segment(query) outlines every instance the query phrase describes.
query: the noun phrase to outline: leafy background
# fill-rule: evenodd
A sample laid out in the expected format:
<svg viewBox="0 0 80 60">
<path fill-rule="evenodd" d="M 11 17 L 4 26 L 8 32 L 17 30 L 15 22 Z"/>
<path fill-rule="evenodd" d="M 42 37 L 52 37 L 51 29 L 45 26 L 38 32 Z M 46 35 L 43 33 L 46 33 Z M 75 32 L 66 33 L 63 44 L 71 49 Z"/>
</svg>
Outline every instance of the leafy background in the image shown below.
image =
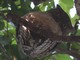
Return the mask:
<svg viewBox="0 0 80 60">
<path fill-rule="evenodd" d="M 21 59 L 18 51 L 15 34 L 16 34 L 15 27 L 11 25 L 10 24 L 9 22 L 8 24 L 2 15 L 0 15 L 0 60 L 7 60 L 9 59 L 5 59 L 8 57 L 13 60 L 24 60 L 22 59 Z M 9 11 L 10 9 L 12 13 L 16 13 L 20 16 L 22 16 L 27 13 L 34 11 L 40 11 L 44 12 L 51 9 L 52 7 L 55 8 L 55 3 L 57 3 L 53 1 L 55 0 L 50 0 L 42 3 L 38 5 L 34 5 L 34 7 L 31 7 L 32 2 L 30 1 L 32 0 L 0 0 L 0 13 L 4 13 L 5 16 Z M 76 21 L 75 20 L 79 18 L 79 17 L 76 13 L 74 17 L 71 17 L 70 13 L 70 9 L 73 8 L 74 5 L 74 1 L 72 0 L 59 0 L 59 4 L 63 9 L 69 16 L 71 20 L 72 24 L 73 25 L 74 25 Z M 44 60 L 77 60 L 75 58 L 67 54 L 62 52 L 63 53 L 57 53 L 52 55 L 45 58 Z M 75 50 L 75 52 L 76 50 L 79 55 L 80 53 L 80 43 L 71 43 L 71 49 Z M 68 49 L 67 48 L 67 47 L 66 43 L 63 43 L 58 47 L 61 48 L 64 50 Z M 80 33 L 79 28 L 76 35 L 80 35 Z M 36 58 L 35 60 L 37 60 Z"/>
</svg>

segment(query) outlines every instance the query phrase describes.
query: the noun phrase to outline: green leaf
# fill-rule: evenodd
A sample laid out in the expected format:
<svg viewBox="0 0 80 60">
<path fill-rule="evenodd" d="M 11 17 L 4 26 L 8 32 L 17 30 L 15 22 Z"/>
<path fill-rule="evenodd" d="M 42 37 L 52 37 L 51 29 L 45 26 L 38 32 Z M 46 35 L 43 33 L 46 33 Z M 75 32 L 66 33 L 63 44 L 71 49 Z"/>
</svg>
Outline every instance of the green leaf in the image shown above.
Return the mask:
<svg viewBox="0 0 80 60">
<path fill-rule="evenodd" d="M 72 24 L 75 25 L 76 21 L 76 19 L 79 19 L 79 17 L 76 13 L 75 16 L 72 18 L 71 19 Z"/>
<path fill-rule="evenodd" d="M 10 44 L 15 45 L 17 44 L 16 39 L 17 38 L 13 38 L 12 41 L 13 42 Z"/>
<path fill-rule="evenodd" d="M 0 21 L 0 30 L 3 30 L 5 26 L 4 22 L 2 21 Z"/>
<path fill-rule="evenodd" d="M 15 4 L 18 5 L 20 4 L 20 0 L 16 0 Z"/>
<path fill-rule="evenodd" d="M 73 2 L 74 4 L 73 0 L 59 0 L 59 3 L 62 8 L 68 13 L 71 7 L 72 9 L 73 6 Z"/>
<path fill-rule="evenodd" d="M 59 0 L 60 3 L 62 3 L 67 6 L 71 8 L 72 8 L 74 2 L 72 1 L 74 0 Z"/>
<path fill-rule="evenodd" d="M 72 48 L 75 49 L 80 50 L 80 43 L 72 43 Z"/>
<path fill-rule="evenodd" d="M 76 35 L 80 36 L 80 30 L 77 30 L 77 31 Z"/>
<path fill-rule="evenodd" d="M 0 44 L 5 45 L 9 44 L 10 42 L 10 41 L 9 37 L 1 36 L 0 37 Z"/>
<path fill-rule="evenodd" d="M 2 1 L 2 4 L 1 4 L 3 8 L 8 6 L 7 0 Z M 1 1 L 0 0 L 0 2 L 1 2 Z"/>
<path fill-rule="evenodd" d="M 0 0 L 0 7 L 2 5 L 3 1 L 4 0 Z"/>
<path fill-rule="evenodd" d="M 54 7 L 54 1 L 52 0 L 48 1 L 45 2 L 40 4 L 39 6 L 40 10 L 44 12 L 45 11 L 49 10 Z"/>
<path fill-rule="evenodd" d="M 41 3 L 39 6 L 39 7 L 41 11 L 45 11 L 45 9 L 47 5 L 45 4 L 48 2 L 43 2 L 45 3 Z"/>
<path fill-rule="evenodd" d="M 32 1 L 26 0 L 20 0 L 22 12 L 24 14 L 30 12 L 31 8 L 30 6 L 31 2 Z"/>
<path fill-rule="evenodd" d="M 56 58 L 54 59 L 59 60 L 74 60 L 72 59 L 71 59 L 69 55 L 65 54 L 57 54 L 53 56 Z"/>
</svg>

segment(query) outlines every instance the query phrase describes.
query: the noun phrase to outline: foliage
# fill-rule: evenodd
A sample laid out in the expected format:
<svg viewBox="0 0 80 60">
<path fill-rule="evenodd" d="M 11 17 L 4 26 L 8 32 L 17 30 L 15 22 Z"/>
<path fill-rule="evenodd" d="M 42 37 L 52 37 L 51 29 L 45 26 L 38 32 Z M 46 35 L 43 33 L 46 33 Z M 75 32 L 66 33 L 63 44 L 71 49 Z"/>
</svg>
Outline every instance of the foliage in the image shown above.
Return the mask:
<svg viewBox="0 0 80 60">
<path fill-rule="evenodd" d="M 38 5 L 34 5 L 36 6 L 33 8 L 31 6 L 31 0 L 1 0 L 0 3 L 0 13 L 4 13 L 5 16 L 9 11 L 10 9 L 12 13 L 15 13 L 19 15 L 20 16 L 22 16 L 27 13 L 34 11 L 43 11 L 43 12 L 51 9 L 52 7 L 55 8 L 55 4 L 54 6 L 55 2 L 53 0 L 47 1 L 42 3 Z M 3 45 L 6 50 L 5 52 L 6 52 L 8 56 L 9 54 L 9 57 L 13 60 L 18 59 L 16 60 L 21 60 L 21 58 L 20 58 L 18 50 L 16 41 L 16 37 L 14 36 L 16 36 L 15 31 L 16 33 L 15 28 L 15 27 L 11 25 L 9 24 L 11 23 L 7 23 L 5 19 L 1 14 L 0 16 L 0 44 Z M 68 15 L 70 16 L 72 24 L 74 25 L 76 21 L 74 20 L 78 19 L 78 17 L 76 14 L 72 19 L 69 13 L 70 9 L 74 6 L 74 4 L 73 0 L 68 0 L 70 1 L 66 0 L 59 0 L 59 4 Z M 52 59 L 57 60 L 74 60 L 74 58 L 72 58 L 67 54 L 63 52 L 55 54 L 54 54 L 46 57 L 44 60 L 54 60 Z M 70 48 L 76 51 L 78 51 L 79 54 L 80 52 L 79 53 L 80 48 L 79 45 L 80 47 L 80 43 L 71 43 L 72 46 Z M 0 60 L 6 60 L 6 58 L 3 53 L 4 51 L 3 50 L 5 49 L 1 49 L 1 46 L 0 48 Z M 59 45 L 61 46 L 57 46 L 60 48 L 64 50 L 67 50 L 67 44 L 66 43 L 62 43 L 62 44 Z M 80 35 L 80 30 L 78 30 L 76 35 Z"/>
</svg>

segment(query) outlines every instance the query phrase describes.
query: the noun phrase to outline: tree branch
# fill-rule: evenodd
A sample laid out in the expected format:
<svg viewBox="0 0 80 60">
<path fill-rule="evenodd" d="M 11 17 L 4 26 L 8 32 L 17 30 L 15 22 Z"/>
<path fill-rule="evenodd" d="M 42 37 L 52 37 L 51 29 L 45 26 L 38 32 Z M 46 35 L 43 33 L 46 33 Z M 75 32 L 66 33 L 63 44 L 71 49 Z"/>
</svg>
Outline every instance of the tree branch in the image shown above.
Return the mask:
<svg viewBox="0 0 80 60">
<path fill-rule="evenodd" d="M 63 42 L 80 42 L 80 36 L 54 36 L 50 37 L 52 41 Z"/>
</svg>

